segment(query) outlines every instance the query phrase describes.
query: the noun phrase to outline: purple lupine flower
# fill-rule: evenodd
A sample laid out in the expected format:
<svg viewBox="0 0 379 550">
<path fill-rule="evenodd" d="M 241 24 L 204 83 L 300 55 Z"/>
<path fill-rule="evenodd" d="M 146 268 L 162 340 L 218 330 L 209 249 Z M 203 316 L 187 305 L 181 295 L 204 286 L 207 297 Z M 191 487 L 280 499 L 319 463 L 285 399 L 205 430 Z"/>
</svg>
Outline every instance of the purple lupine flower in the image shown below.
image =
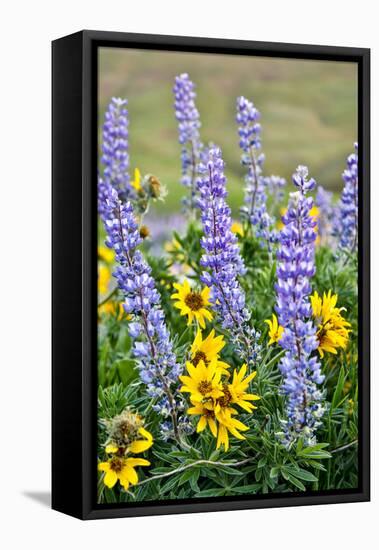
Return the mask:
<svg viewBox="0 0 379 550">
<path fill-rule="evenodd" d="M 249 225 L 255 227 L 255 234 L 261 241 L 262 246 L 265 242 L 269 250 L 271 250 L 271 243 L 276 241 L 277 237 L 276 231 L 273 229 L 274 221 L 267 212 L 266 203 L 267 200 L 266 191 L 267 180 L 262 176 L 262 169 L 265 157 L 261 150 L 261 126 L 259 122 L 260 114 L 252 102 L 242 96 L 237 98 L 237 112 L 236 121 L 238 125 L 239 145 L 243 152 L 241 158 L 241 163 L 248 168 L 248 172 L 245 178 L 245 204 L 241 209 L 241 216 L 247 221 Z"/>
<path fill-rule="evenodd" d="M 175 98 L 174 109 L 175 107 L 175 115 L 178 122 L 179 142 L 182 147 L 181 155 L 182 169 L 182 174 L 181 183 L 189 189 L 189 199 L 187 196 L 183 201 L 186 209 L 193 210 L 195 206 L 196 198 L 196 182 L 198 165 L 202 146 L 200 139 L 199 129 L 201 125 L 200 118 L 195 102 L 196 96 L 194 83 L 190 80 L 188 74 L 184 73 L 175 78 L 175 82 L 173 90 Z"/>
<path fill-rule="evenodd" d="M 345 184 L 341 196 L 338 207 L 339 211 L 334 228 L 334 232 L 339 238 L 338 250 L 342 253 L 347 255 L 357 251 L 358 243 L 358 144 L 354 143 L 356 153 L 352 153 L 347 159 L 347 163 L 346 168 L 342 175 Z"/>
<path fill-rule="evenodd" d="M 250 366 L 256 361 L 259 350 L 256 342 L 259 336 L 248 324 L 249 314 L 245 305 L 245 294 L 238 280 L 238 275 L 243 275 L 246 271 L 240 252 L 236 236 L 231 230 L 231 211 L 226 202 L 226 179 L 224 175 L 224 165 L 220 149 L 214 147 L 209 150 L 207 164 L 201 163 L 199 169 L 201 176 L 198 181 L 199 196 L 197 204 L 201 211 L 201 217 L 204 236 L 200 239 L 203 252 L 200 263 L 207 270 L 202 273 L 201 279 L 203 283 L 211 288 L 211 302 L 222 323 L 222 327 L 229 330 L 237 351 Z"/>
<path fill-rule="evenodd" d="M 332 226 L 334 218 L 335 209 L 332 202 L 333 200 L 333 193 L 324 189 L 322 186 L 318 186 L 315 202 L 316 205 L 319 210 L 318 220 L 317 221 L 318 229 L 318 233 L 320 240 L 320 244 L 325 246 L 328 245 L 332 245 L 331 240 Z"/>
<path fill-rule="evenodd" d="M 284 188 L 287 182 L 286 182 L 285 178 L 275 175 L 270 175 L 272 176 L 265 177 L 264 180 L 268 192 L 272 199 L 271 206 L 271 211 L 273 211 L 278 204 L 281 203 L 285 195 Z"/>
<path fill-rule="evenodd" d="M 122 200 L 126 200 L 132 189 L 130 185 L 128 143 L 128 112 L 126 108 L 127 100 L 119 98 L 113 97 L 108 106 L 105 116 L 105 121 L 103 125 L 103 132 L 102 155 L 101 160 L 104 167 L 103 180 L 114 187 Z"/>
<path fill-rule="evenodd" d="M 179 437 L 181 420 L 178 416 L 178 411 L 183 408 L 182 400 L 177 391 L 177 383 L 183 368 L 177 362 L 169 332 L 166 325 L 163 311 L 160 304 L 160 297 L 151 274 L 151 269 L 143 258 L 142 254 L 137 248 L 141 241 L 138 225 L 134 217 L 132 205 L 129 201 L 125 203 L 121 202 L 115 189 L 108 184 L 109 191 L 104 208 L 103 220 L 107 235 L 106 244 L 115 251 L 117 266 L 113 274 L 124 297 L 123 307 L 126 312 L 132 316 L 132 320 L 129 324 L 129 333 L 134 342 L 132 354 L 136 357 L 141 379 L 146 385 L 149 395 L 157 400 L 153 408 L 165 417 L 171 417 L 174 436 Z"/>
<path fill-rule="evenodd" d="M 310 280 L 315 272 L 314 256 L 316 234 L 314 230 L 316 223 L 310 214 L 313 203 L 312 197 L 306 197 L 306 193 L 314 189 L 316 184 L 314 179 L 308 179 L 308 169 L 300 165 L 293 176 L 293 182 L 299 191 L 290 194 L 288 209 L 282 219 L 284 226 L 280 233 L 280 240 L 277 255 L 277 282 L 275 286 L 277 297 L 276 310 L 280 325 L 285 329 L 279 343 L 286 351 L 278 366 L 284 378 L 282 390 L 287 399 L 286 404 L 287 417 L 283 422 L 284 429 L 283 442 L 287 445 L 301 436 L 308 445 L 315 442 L 315 431 L 320 424 L 320 419 L 324 411 L 321 403 L 322 395 L 318 387 L 324 380 L 318 360 L 312 353 L 318 346 L 316 331 L 311 319 L 312 314 L 309 296 L 311 292 Z"/>
</svg>

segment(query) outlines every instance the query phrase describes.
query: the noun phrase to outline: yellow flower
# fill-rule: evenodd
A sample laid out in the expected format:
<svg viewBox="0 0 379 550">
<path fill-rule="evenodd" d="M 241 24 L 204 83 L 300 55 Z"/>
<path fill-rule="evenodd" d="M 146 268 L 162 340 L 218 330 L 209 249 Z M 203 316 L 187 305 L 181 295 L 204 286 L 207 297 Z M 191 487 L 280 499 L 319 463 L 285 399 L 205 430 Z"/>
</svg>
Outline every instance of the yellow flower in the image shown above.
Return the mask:
<svg viewBox="0 0 379 550">
<path fill-rule="evenodd" d="M 336 354 L 338 348 L 345 349 L 348 343 L 350 328 L 351 324 L 342 317 L 341 312 L 345 309 L 336 307 L 338 295 L 332 295 L 331 290 L 329 290 L 328 294 L 324 293 L 322 298 L 318 294 L 316 290 L 310 299 L 312 307 L 313 316 L 317 325 L 317 336 L 319 343 L 318 350 L 321 357 L 323 357 L 325 352 Z"/>
<path fill-rule="evenodd" d="M 189 376 L 185 375 L 180 376 L 183 385 L 180 389 L 181 392 L 187 392 L 191 394 L 191 398 L 196 401 L 201 402 L 206 399 L 215 398 L 219 397 L 223 395 L 220 379 L 221 379 L 221 372 L 217 367 L 217 363 L 214 359 L 208 366 L 201 359 L 196 367 L 188 361 L 186 365 Z"/>
<path fill-rule="evenodd" d="M 113 263 L 115 255 L 113 250 L 108 248 L 108 247 L 101 245 L 98 248 L 98 256 L 99 260 L 104 261 L 104 262 L 109 264 Z"/>
<path fill-rule="evenodd" d="M 123 319 L 131 320 L 132 316 L 126 313 L 123 307 L 122 303 L 109 300 L 98 307 L 98 311 L 101 316 L 101 314 L 112 315 L 116 316 L 117 320 L 120 321 Z"/>
<path fill-rule="evenodd" d="M 216 406 L 215 414 L 219 424 L 218 429 L 218 435 L 216 447 L 218 450 L 223 444 L 225 452 L 229 449 L 229 437 L 228 432 L 238 439 L 243 440 L 246 438 L 239 431 L 246 431 L 250 428 L 232 416 L 238 414 L 236 410 L 227 406 L 223 406 L 218 408 Z"/>
<path fill-rule="evenodd" d="M 242 238 L 243 234 L 243 227 L 241 223 L 236 221 L 232 223 L 231 227 L 231 231 L 235 234 L 240 235 Z"/>
<path fill-rule="evenodd" d="M 178 301 L 174 304 L 180 311 L 180 315 L 188 315 L 188 326 L 192 323 L 193 319 L 197 320 L 201 328 L 205 328 L 205 323 L 204 318 L 210 321 L 213 317 L 211 312 L 205 307 L 210 304 L 209 300 L 210 290 L 207 286 L 200 292 L 192 291 L 187 279 L 185 279 L 182 285 L 178 283 L 174 283 L 174 287 L 177 291 L 177 293 L 172 294 L 171 298 Z"/>
<path fill-rule="evenodd" d="M 282 336 L 284 331 L 284 327 L 283 327 L 278 324 L 278 320 L 275 314 L 273 312 L 272 319 L 272 320 L 268 319 L 264 321 L 264 322 L 268 324 L 269 328 L 269 335 L 270 339 L 268 343 L 268 345 L 270 345 L 276 343 L 280 340 Z"/>
<path fill-rule="evenodd" d="M 246 391 L 250 382 L 255 378 L 256 372 L 251 373 L 245 378 L 247 370 L 246 364 L 243 364 L 239 372 L 236 370 L 234 370 L 232 382 L 227 385 L 227 388 L 230 393 L 231 397 L 231 403 L 235 404 L 239 406 L 243 409 L 250 413 L 257 407 L 252 404 L 251 401 L 255 401 L 260 399 L 260 397 L 254 394 L 247 393 Z"/>
<path fill-rule="evenodd" d="M 141 174 L 139 169 L 137 168 L 135 168 L 134 173 L 134 180 L 131 181 L 131 185 L 137 193 L 143 190 L 141 183 Z"/>
<path fill-rule="evenodd" d="M 106 453 L 112 455 L 107 461 L 99 463 L 98 469 L 105 473 L 103 481 L 106 486 L 112 488 L 119 481 L 126 491 L 131 483 L 133 485 L 138 482 L 138 477 L 135 466 L 149 466 L 150 462 L 141 458 L 136 458 L 128 456 L 131 453 L 136 454 L 141 453 L 149 449 L 153 443 L 153 436 L 143 426 L 143 419 L 137 414 L 125 409 L 118 415 L 104 422 L 109 436 L 105 449 Z"/>
<path fill-rule="evenodd" d="M 173 238 L 172 241 L 167 241 L 164 246 L 165 251 L 169 252 L 170 253 L 180 251 L 182 247 L 181 246 L 181 245 L 177 239 Z"/>
<path fill-rule="evenodd" d="M 191 398 L 191 401 L 194 406 L 189 408 L 186 412 L 190 415 L 201 415 L 197 425 L 197 432 L 200 433 L 208 426 L 213 436 L 217 439 L 217 424 L 215 418 L 215 414 L 213 405 L 213 401 L 199 402 Z"/>
<path fill-rule="evenodd" d="M 103 481 L 106 486 L 112 489 L 118 480 L 125 490 L 129 489 L 129 485 L 134 485 L 138 483 L 138 475 L 135 469 L 136 466 L 149 466 L 150 462 L 141 458 L 132 458 L 134 457 L 127 458 L 116 456 L 112 456 L 108 461 L 99 463 L 98 467 L 99 471 L 105 472 L 104 480 Z"/>
<path fill-rule="evenodd" d="M 134 440 L 128 441 L 131 436 L 130 429 L 130 425 L 127 420 L 120 420 L 125 423 L 119 428 L 125 439 L 124 441 L 118 439 L 118 444 L 114 441 L 110 441 L 105 448 L 106 453 L 111 454 L 117 453 L 126 454 L 130 453 L 137 454 L 148 450 L 153 444 L 153 437 L 144 427 L 139 427 Z M 138 439 L 140 435 L 143 439 Z"/>
<path fill-rule="evenodd" d="M 102 295 L 106 294 L 108 290 L 110 279 L 111 281 L 111 273 L 109 268 L 105 266 L 101 265 L 99 265 L 98 270 L 98 292 L 101 296 Z"/>
<path fill-rule="evenodd" d="M 198 329 L 196 336 L 191 347 L 191 363 L 196 367 L 201 359 L 206 365 L 215 360 L 218 368 L 220 369 L 223 374 L 229 374 L 227 369 L 231 366 L 224 362 L 219 360 L 219 352 L 224 348 L 225 344 L 223 335 L 215 336 L 215 330 L 213 329 L 203 341 L 201 329 Z"/>
</svg>

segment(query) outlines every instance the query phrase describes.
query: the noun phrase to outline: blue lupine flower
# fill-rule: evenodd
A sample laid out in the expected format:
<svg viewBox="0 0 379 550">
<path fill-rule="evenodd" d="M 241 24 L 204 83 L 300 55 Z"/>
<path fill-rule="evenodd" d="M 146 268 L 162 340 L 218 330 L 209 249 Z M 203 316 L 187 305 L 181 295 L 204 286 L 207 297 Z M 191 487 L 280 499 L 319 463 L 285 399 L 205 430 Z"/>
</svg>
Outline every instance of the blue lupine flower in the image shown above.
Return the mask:
<svg viewBox="0 0 379 550">
<path fill-rule="evenodd" d="M 174 105 L 176 118 L 178 122 L 179 142 L 182 146 L 181 156 L 182 166 L 182 174 L 181 183 L 189 189 L 189 199 L 187 196 L 183 201 L 186 209 L 193 210 L 195 206 L 196 198 L 196 182 L 198 165 L 202 146 L 200 139 L 199 129 L 201 125 L 199 114 L 195 104 L 196 95 L 194 83 L 190 80 L 188 74 L 184 73 L 175 78 L 175 84 L 173 90 L 175 98 L 175 103 Z"/>
<path fill-rule="evenodd" d="M 287 399 L 286 404 L 287 417 L 283 422 L 284 429 L 283 440 L 286 446 L 301 436 L 306 444 L 313 444 L 315 440 L 315 431 L 320 424 L 320 419 L 324 411 L 322 404 L 322 394 L 317 386 L 324 380 L 317 357 L 310 354 L 318 347 L 316 330 L 311 320 L 311 306 L 309 298 L 311 291 L 310 279 L 315 274 L 314 255 L 316 234 L 314 230 L 316 223 L 309 213 L 313 205 L 312 197 L 306 197 L 306 193 L 314 189 L 316 185 L 315 179 L 308 179 L 308 169 L 300 165 L 293 176 L 293 182 L 299 191 L 291 193 L 287 212 L 282 218 L 284 227 L 280 233 L 280 240 L 277 256 L 277 282 L 275 286 L 277 297 L 276 310 L 280 324 L 284 331 L 279 343 L 286 351 L 280 362 L 279 367 L 284 379 L 282 389 Z"/>
<path fill-rule="evenodd" d="M 177 437 L 181 428 L 181 420 L 178 416 L 178 412 L 183 406 L 181 398 L 176 391 L 177 383 L 183 369 L 177 362 L 169 332 L 166 325 L 163 311 L 160 304 L 160 297 L 151 274 L 151 269 L 143 258 L 142 254 L 137 248 L 142 241 L 130 202 L 122 203 L 118 197 L 116 190 L 109 185 L 106 202 L 103 206 L 103 220 L 107 235 L 106 244 L 115 251 L 117 266 L 113 274 L 118 283 L 118 287 L 124 294 L 124 310 L 133 317 L 129 325 L 129 334 L 134 341 L 133 354 L 138 359 L 137 363 L 142 381 L 146 384 L 149 395 L 157 399 L 154 408 L 165 417 L 172 417 L 171 432 Z"/>
<path fill-rule="evenodd" d="M 261 240 L 261 244 L 265 243 L 270 251 L 271 249 L 271 243 L 276 241 L 277 237 L 276 231 L 273 229 L 274 219 L 267 213 L 266 202 L 267 201 L 266 190 L 267 181 L 262 174 L 262 169 L 265 157 L 261 150 L 261 126 L 259 122 L 260 114 L 252 102 L 242 96 L 237 99 L 237 113 L 236 120 L 238 125 L 239 145 L 243 152 L 241 158 L 241 163 L 248 168 L 248 172 L 245 178 L 245 204 L 241 209 L 241 215 L 250 225 L 255 227 L 255 234 Z"/>
<path fill-rule="evenodd" d="M 339 203 L 339 211 L 335 225 L 334 232 L 339 238 L 338 248 L 341 253 L 348 254 L 356 252 L 358 245 L 358 144 L 354 143 L 355 147 L 356 153 L 352 153 L 347 159 L 347 165 L 342 177 L 345 183 Z"/>
<path fill-rule="evenodd" d="M 102 155 L 101 160 L 104 167 L 103 179 L 113 187 L 118 193 L 120 198 L 124 200 L 128 197 L 132 189 L 130 185 L 128 143 L 128 112 L 126 108 L 127 100 L 119 98 L 113 97 L 108 106 L 105 116 L 105 121 L 103 125 L 103 132 Z"/>
<path fill-rule="evenodd" d="M 334 218 L 335 209 L 332 202 L 333 198 L 333 193 L 324 189 L 322 186 L 318 186 L 316 196 L 315 203 L 319 211 L 318 220 L 318 233 L 320 240 L 320 245 L 330 245 L 331 241 L 330 239 L 332 231 L 332 226 Z"/>
<path fill-rule="evenodd" d="M 271 210 L 274 210 L 277 205 L 283 201 L 285 195 L 284 188 L 287 182 L 286 182 L 285 178 L 275 175 L 264 177 L 264 182 L 267 189 L 268 193 L 272 197 Z"/>
<path fill-rule="evenodd" d="M 208 160 L 206 164 L 200 163 L 199 170 L 201 176 L 198 181 L 199 196 L 197 204 L 201 211 L 201 217 L 204 235 L 201 239 L 201 244 L 203 251 L 200 264 L 207 270 L 203 272 L 201 279 L 204 284 L 211 288 L 211 301 L 213 308 L 217 313 L 224 328 L 230 331 L 237 351 L 250 366 L 257 360 L 259 349 L 256 341 L 260 336 L 248 325 L 249 314 L 245 306 L 245 295 L 237 276 L 245 274 L 246 270 L 240 252 L 236 236 L 231 230 L 231 211 L 225 200 L 227 195 L 226 186 L 226 179 L 223 172 L 224 166 L 220 148 L 212 147 L 208 153 Z"/>
</svg>

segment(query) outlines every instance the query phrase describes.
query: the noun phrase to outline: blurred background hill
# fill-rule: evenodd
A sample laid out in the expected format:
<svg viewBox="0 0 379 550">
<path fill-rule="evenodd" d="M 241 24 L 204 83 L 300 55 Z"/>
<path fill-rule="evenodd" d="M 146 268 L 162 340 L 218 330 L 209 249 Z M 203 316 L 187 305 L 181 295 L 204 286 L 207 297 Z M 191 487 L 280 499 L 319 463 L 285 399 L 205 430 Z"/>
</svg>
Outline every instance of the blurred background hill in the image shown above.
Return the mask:
<svg viewBox="0 0 379 550">
<path fill-rule="evenodd" d="M 178 210 L 179 201 L 185 190 L 180 184 L 180 148 L 177 138 L 177 126 L 174 114 L 172 89 L 175 75 L 186 72 L 196 84 L 197 104 L 202 121 L 201 136 L 203 142 L 213 141 L 223 148 L 231 205 L 235 211 L 242 202 L 244 169 L 240 164 L 240 155 L 235 118 L 236 97 L 241 94 L 253 101 L 261 113 L 263 150 L 266 156 L 264 173 L 282 175 L 288 182 L 298 163 L 308 165 L 312 176 L 323 186 L 338 193 L 342 187 L 341 173 L 344 169 L 346 157 L 353 149 L 353 143 L 357 138 L 357 68 L 355 64 L 334 62 L 183 53 L 102 48 L 99 53 L 99 133 L 107 104 L 113 95 L 128 98 L 129 117 L 131 174 L 137 165 L 143 174 L 150 173 L 155 175 L 168 187 L 169 193 L 164 207 L 170 211 Z"/>
</svg>

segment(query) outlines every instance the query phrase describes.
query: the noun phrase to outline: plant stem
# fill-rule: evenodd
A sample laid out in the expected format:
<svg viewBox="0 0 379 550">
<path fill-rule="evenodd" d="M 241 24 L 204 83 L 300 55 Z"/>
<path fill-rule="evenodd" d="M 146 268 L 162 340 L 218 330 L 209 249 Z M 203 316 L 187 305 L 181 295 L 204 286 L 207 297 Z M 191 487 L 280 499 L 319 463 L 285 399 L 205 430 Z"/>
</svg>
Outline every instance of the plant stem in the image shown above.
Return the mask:
<svg viewBox="0 0 379 550">
<path fill-rule="evenodd" d="M 197 461 L 187 464 L 181 466 L 169 472 L 166 472 L 143 480 L 135 485 L 135 487 L 143 485 L 151 481 L 153 481 L 180 473 L 190 468 L 201 465 L 220 466 L 228 466 L 235 467 L 244 465 L 255 460 L 255 457 L 249 458 L 236 462 L 231 462 L 213 461 L 205 459 L 201 459 Z"/>
</svg>

